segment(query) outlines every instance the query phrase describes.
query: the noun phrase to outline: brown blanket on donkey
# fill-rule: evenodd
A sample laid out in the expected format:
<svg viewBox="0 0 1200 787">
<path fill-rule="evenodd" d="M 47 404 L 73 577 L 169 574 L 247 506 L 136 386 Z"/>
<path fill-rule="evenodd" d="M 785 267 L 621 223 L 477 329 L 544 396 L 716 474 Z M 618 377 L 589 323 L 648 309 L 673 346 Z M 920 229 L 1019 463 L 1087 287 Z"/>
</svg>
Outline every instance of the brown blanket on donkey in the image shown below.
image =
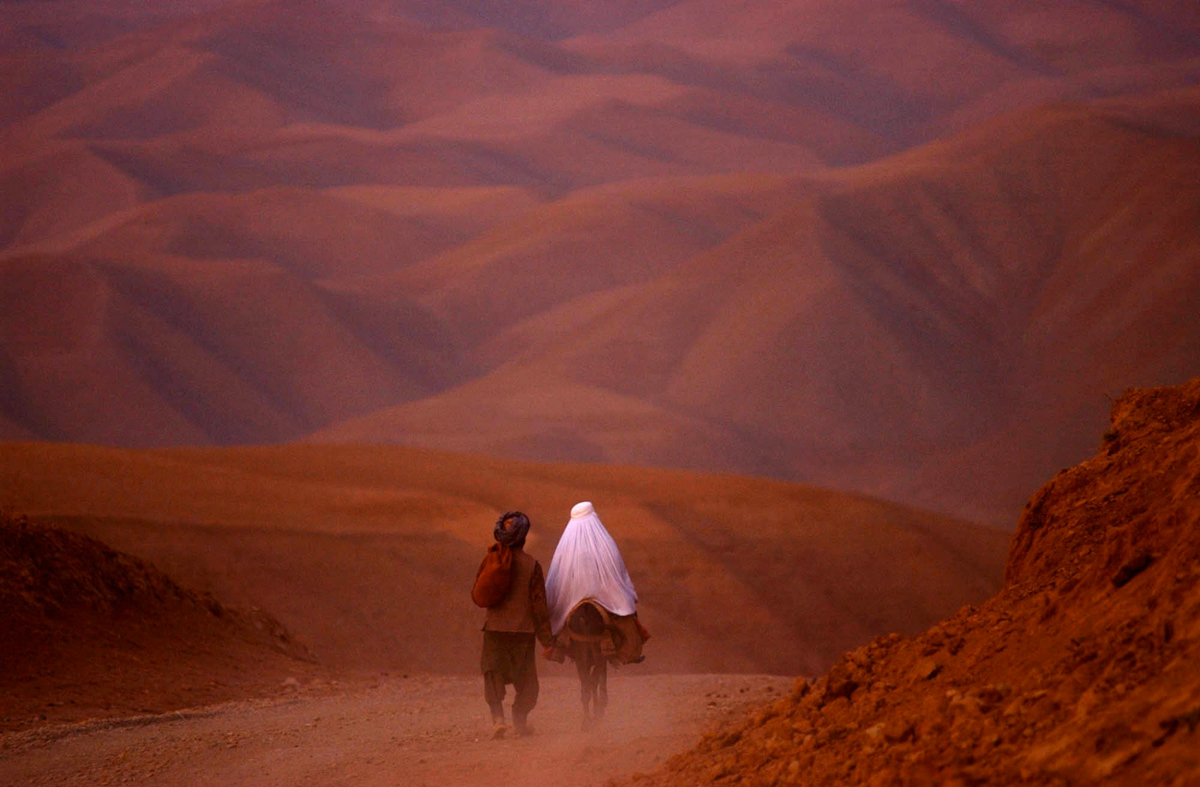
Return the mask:
<svg viewBox="0 0 1200 787">
<path fill-rule="evenodd" d="M 641 624 L 636 613 L 623 616 L 614 614 L 593 600 L 585 599 L 574 606 L 566 618 L 571 621 L 581 606 L 590 605 L 598 614 L 603 623 L 600 633 L 584 633 L 573 630 L 571 625 L 564 626 L 545 653 L 548 659 L 562 664 L 570 650 L 572 642 L 598 644 L 605 659 L 615 665 L 638 663 L 644 660 L 643 645 L 651 637 L 647 629 Z"/>
</svg>

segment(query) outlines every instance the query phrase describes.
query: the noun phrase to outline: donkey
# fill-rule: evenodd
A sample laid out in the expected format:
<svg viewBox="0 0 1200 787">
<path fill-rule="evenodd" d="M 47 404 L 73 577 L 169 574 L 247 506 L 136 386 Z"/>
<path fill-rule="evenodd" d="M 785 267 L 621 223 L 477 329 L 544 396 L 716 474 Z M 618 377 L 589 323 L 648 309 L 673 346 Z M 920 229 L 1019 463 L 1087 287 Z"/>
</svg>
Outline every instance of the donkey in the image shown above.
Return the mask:
<svg viewBox="0 0 1200 787">
<path fill-rule="evenodd" d="M 579 603 L 571 612 L 564 627 L 566 655 L 575 663 L 581 686 L 580 694 L 583 711 L 582 730 L 587 731 L 594 728 L 603 717 L 607 706 L 607 663 L 614 633 L 610 627 L 607 613 L 590 599 Z"/>
</svg>

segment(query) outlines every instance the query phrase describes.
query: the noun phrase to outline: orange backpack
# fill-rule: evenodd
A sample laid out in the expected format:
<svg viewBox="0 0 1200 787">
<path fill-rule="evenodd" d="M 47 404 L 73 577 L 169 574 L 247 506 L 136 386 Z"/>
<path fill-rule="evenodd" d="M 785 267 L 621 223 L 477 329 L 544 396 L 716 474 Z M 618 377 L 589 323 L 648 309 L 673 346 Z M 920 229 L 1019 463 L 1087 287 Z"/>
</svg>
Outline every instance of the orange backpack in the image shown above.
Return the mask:
<svg viewBox="0 0 1200 787">
<path fill-rule="evenodd" d="M 501 602 L 506 597 L 511 586 L 514 572 L 512 549 L 495 542 L 489 548 L 479 568 L 471 594 L 473 602 L 480 607 L 491 607 Z"/>
</svg>

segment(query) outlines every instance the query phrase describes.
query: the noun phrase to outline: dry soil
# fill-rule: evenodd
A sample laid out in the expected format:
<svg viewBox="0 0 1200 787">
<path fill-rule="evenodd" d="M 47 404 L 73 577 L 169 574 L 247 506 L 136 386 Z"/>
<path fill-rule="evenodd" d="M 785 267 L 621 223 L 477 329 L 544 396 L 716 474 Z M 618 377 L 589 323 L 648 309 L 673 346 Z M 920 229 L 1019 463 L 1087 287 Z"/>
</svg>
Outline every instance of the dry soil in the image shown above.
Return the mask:
<svg viewBox="0 0 1200 787">
<path fill-rule="evenodd" d="M 478 677 L 390 676 L 347 684 L 317 681 L 282 687 L 278 697 L 228 703 L 157 715 L 50 726 L 0 735 L 0 785 L 343 785 L 526 785 L 599 785 L 610 779 L 646 771 L 695 740 L 708 725 L 736 718 L 750 706 L 781 696 L 791 688 L 792 678 L 730 675 L 637 676 L 629 670 L 610 676 L 610 708 L 605 724 L 592 732 L 581 732 L 577 680 L 561 677 L 542 678 L 540 703 L 531 716 L 532 736 L 494 741 Z"/>
</svg>

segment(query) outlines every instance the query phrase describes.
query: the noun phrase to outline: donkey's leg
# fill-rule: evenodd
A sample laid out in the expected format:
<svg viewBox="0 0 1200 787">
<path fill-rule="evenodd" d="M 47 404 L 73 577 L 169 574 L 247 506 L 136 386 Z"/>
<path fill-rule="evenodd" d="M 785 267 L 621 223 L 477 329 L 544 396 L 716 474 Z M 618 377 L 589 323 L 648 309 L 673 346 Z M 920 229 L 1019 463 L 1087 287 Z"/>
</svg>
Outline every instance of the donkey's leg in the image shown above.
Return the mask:
<svg viewBox="0 0 1200 787">
<path fill-rule="evenodd" d="M 607 669 L 608 663 L 601 653 L 596 660 L 595 675 L 595 680 L 596 686 L 594 698 L 594 714 L 597 719 L 603 718 L 605 713 L 608 699 L 607 692 Z"/>
<path fill-rule="evenodd" d="M 576 667 L 580 683 L 580 696 L 583 714 L 583 729 L 588 730 L 590 720 L 589 705 L 592 698 L 589 675 L 590 667 L 588 658 L 589 654 L 586 648 L 576 647 L 571 655 Z"/>
</svg>

